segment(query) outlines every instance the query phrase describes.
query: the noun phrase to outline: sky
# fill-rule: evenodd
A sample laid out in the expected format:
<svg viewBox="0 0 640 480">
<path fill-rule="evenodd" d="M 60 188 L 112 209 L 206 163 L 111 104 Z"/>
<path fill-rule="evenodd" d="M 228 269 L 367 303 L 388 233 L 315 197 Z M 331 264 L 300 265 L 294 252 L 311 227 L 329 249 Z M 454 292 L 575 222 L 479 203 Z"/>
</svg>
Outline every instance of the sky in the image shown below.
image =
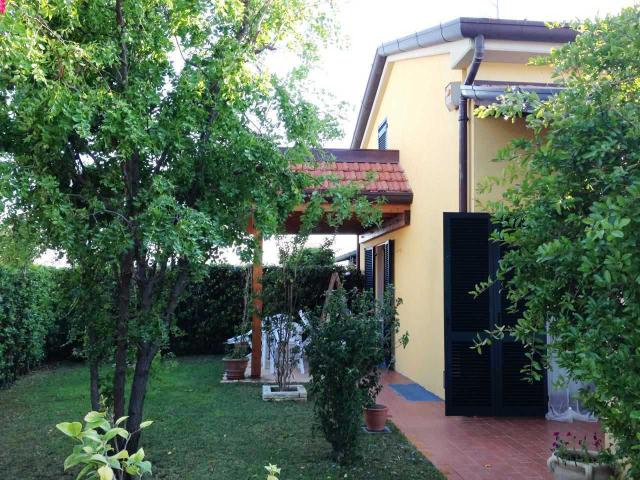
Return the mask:
<svg viewBox="0 0 640 480">
<path fill-rule="evenodd" d="M 360 104 L 376 49 L 383 43 L 459 17 L 481 17 L 554 21 L 573 20 L 615 14 L 623 7 L 634 5 L 633 1 L 623 0 L 407 0 L 335 0 L 340 7 L 339 20 L 344 41 L 326 51 L 313 74 L 313 81 L 316 86 L 329 92 L 339 101 L 348 102 L 342 124 L 343 136 L 327 147 L 349 148 Z M 352 235 L 335 237 L 334 250 L 339 254 L 356 248 L 356 238 Z M 264 263 L 269 264 L 277 263 L 276 241 L 266 241 L 264 249 Z M 318 246 L 323 240 L 324 236 L 315 236 L 310 243 Z M 235 263 L 238 259 L 232 254 L 227 254 L 227 260 Z M 49 256 L 45 263 L 50 263 L 54 259 Z"/>
</svg>

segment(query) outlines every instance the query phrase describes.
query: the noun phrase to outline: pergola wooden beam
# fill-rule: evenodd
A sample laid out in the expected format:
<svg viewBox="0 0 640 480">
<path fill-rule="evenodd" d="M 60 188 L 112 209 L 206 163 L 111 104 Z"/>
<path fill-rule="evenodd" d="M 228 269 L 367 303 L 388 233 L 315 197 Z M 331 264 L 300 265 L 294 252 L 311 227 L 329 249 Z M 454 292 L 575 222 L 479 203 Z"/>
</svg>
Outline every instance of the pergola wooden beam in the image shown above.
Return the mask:
<svg viewBox="0 0 640 480">
<path fill-rule="evenodd" d="M 395 213 L 403 213 L 411 209 L 411 203 L 386 203 L 375 207 L 380 210 L 382 214 Z M 293 212 L 303 212 L 307 210 L 308 206 L 307 204 L 301 204 L 294 208 Z M 325 211 L 332 211 L 332 204 L 327 202 L 322 204 L 322 209 Z"/>
<path fill-rule="evenodd" d="M 258 250 L 255 252 L 252 265 L 251 286 L 252 302 L 253 306 L 252 321 L 252 344 L 251 367 L 251 377 L 258 380 L 261 376 L 262 342 L 262 313 L 263 309 L 262 290 L 263 292 L 262 284 L 263 268 L 262 261 L 263 239 L 260 231 L 257 230 L 252 216 L 249 221 L 249 225 L 247 231 L 256 238 L 258 245 Z"/>
<path fill-rule="evenodd" d="M 410 210 L 406 210 L 400 214 L 386 220 L 383 223 L 379 228 L 367 231 L 359 235 L 359 243 L 363 243 L 379 237 L 409 225 L 410 223 Z"/>
</svg>

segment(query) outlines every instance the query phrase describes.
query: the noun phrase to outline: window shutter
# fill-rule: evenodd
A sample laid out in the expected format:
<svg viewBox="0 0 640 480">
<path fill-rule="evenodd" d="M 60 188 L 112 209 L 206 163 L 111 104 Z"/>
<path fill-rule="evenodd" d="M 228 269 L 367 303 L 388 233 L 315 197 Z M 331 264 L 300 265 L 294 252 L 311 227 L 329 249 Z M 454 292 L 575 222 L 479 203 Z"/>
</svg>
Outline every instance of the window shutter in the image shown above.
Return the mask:
<svg viewBox="0 0 640 480">
<path fill-rule="evenodd" d="M 384 262 L 384 286 L 386 290 L 387 286 L 394 283 L 394 240 L 390 240 L 385 243 L 384 248 L 385 261 Z"/>
<path fill-rule="evenodd" d="M 374 249 L 369 247 L 364 249 L 364 261 L 365 273 L 364 277 L 365 285 L 365 289 L 369 290 L 374 288 L 375 283 L 374 279 L 375 275 L 374 254 Z"/>
<path fill-rule="evenodd" d="M 471 348 L 477 335 L 498 325 L 513 326 L 522 313 L 521 308 L 509 312 L 506 293 L 498 281 L 476 298 L 469 294 L 477 284 L 495 276 L 502 250 L 499 245 L 489 240 L 490 231 L 494 228 L 487 213 L 444 213 L 445 364 L 445 415 L 542 416 L 546 409 L 546 380 L 529 383 L 523 379 L 522 369 L 528 360 L 523 345 L 507 334 L 504 339 L 484 348 L 481 355 Z"/>
<path fill-rule="evenodd" d="M 386 150 L 387 148 L 387 139 L 388 123 L 386 119 L 379 125 L 378 130 L 378 149 L 382 150 Z"/>
<path fill-rule="evenodd" d="M 485 349 L 481 355 L 471 348 L 476 334 L 490 328 L 490 296 L 488 291 L 475 298 L 469 294 L 476 284 L 487 280 L 490 271 L 489 238 L 490 223 L 488 215 L 476 214 L 444 214 L 445 304 L 445 415 L 492 415 L 494 384 L 492 378 L 492 364 L 494 360 L 491 349 Z"/>
</svg>

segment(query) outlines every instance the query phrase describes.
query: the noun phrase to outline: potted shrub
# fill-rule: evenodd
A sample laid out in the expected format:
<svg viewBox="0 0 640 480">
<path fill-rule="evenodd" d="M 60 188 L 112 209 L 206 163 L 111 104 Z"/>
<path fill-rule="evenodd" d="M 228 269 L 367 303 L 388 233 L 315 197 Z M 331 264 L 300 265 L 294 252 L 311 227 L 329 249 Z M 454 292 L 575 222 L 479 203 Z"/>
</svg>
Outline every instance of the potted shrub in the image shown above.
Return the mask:
<svg viewBox="0 0 640 480">
<path fill-rule="evenodd" d="M 611 463 L 611 454 L 602 448 L 601 441 L 594 432 L 594 449 L 590 449 L 586 437 L 576 442 L 576 438 L 570 432 L 566 435 L 574 441 L 570 442 L 565 439 L 561 438 L 559 432 L 554 432 L 555 440 L 553 444 L 552 453 L 547 462 L 548 467 L 556 480 L 608 480 L 616 477 L 616 469 Z"/>
<path fill-rule="evenodd" d="M 384 292 L 383 300 L 375 303 L 375 314 L 381 327 L 381 340 L 378 344 L 379 348 L 371 358 L 370 369 L 361 381 L 361 386 L 365 392 L 364 416 L 366 429 L 371 432 L 379 432 L 384 431 L 388 414 L 388 408 L 384 405 L 377 403 L 377 397 L 382 389 L 381 378 L 381 366 L 392 366 L 394 362 L 394 351 L 395 339 L 400 327 L 397 308 L 402 302 L 401 298 L 396 300 L 392 286 Z M 408 333 L 404 332 L 397 344 L 405 348 L 408 342 Z"/>
<path fill-rule="evenodd" d="M 224 368 L 227 380 L 243 380 L 245 377 L 245 372 L 249 361 L 248 356 L 249 351 L 248 334 L 246 333 L 238 335 L 233 339 L 237 341 L 231 344 L 228 352 L 223 359 Z"/>
<path fill-rule="evenodd" d="M 335 459 L 340 463 L 346 463 L 353 458 L 362 424 L 362 412 L 365 405 L 372 407 L 382 386 L 380 382 L 381 367 L 385 358 L 385 338 L 398 331 L 398 323 L 388 325 L 392 328 L 381 328 L 381 315 L 384 310 L 369 292 L 352 291 L 348 293 L 342 288 L 327 292 L 325 310 L 310 315 L 309 342 L 306 352 L 311 372 L 310 389 L 315 398 L 314 409 L 315 417 L 325 437 L 332 447 Z M 378 416 L 383 430 L 386 419 L 386 406 Z M 399 302 L 392 301 L 394 311 Z M 402 337 L 406 345 L 407 334 Z"/>
<path fill-rule="evenodd" d="M 245 339 L 241 339 L 239 343 L 234 344 L 229 350 L 222 360 L 224 364 L 224 372 L 227 376 L 227 380 L 244 380 L 244 374 L 249 363 L 248 352 L 249 354 L 249 345 Z"/>
</svg>

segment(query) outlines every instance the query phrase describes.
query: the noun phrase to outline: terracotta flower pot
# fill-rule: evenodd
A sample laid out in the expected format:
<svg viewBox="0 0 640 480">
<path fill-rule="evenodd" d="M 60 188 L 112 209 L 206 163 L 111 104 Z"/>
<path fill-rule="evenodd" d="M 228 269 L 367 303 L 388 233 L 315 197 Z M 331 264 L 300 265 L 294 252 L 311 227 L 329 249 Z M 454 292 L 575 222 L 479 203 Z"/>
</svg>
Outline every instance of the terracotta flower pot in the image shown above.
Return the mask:
<svg viewBox="0 0 640 480">
<path fill-rule="evenodd" d="M 245 373 L 248 363 L 248 358 L 237 359 L 223 358 L 223 361 L 226 374 L 227 380 L 241 380 L 245 378 Z"/>
<path fill-rule="evenodd" d="M 611 478 L 616 478 L 616 472 L 614 466 L 603 464 L 597 462 L 597 452 L 591 451 L 587 452 L 594 462 L 586 462 L 580 458 L 584 454 L 576 449 L 575 454 L 576 460 L 571 460 L 559 458 L 555 453 L 551 455 L 547 461 L 547 465 L 555 480 L 608 480 Z"/>
<path fill-rule="evenodd" d="M 371 431 L 378 432 L 384 431 L 386 423 L 388 416 L 388 408 L 383 405 L 377 404 L 370 407 L 365 407 L 364 412 L 365 422 L 367 430 Z"/>
</svg>

